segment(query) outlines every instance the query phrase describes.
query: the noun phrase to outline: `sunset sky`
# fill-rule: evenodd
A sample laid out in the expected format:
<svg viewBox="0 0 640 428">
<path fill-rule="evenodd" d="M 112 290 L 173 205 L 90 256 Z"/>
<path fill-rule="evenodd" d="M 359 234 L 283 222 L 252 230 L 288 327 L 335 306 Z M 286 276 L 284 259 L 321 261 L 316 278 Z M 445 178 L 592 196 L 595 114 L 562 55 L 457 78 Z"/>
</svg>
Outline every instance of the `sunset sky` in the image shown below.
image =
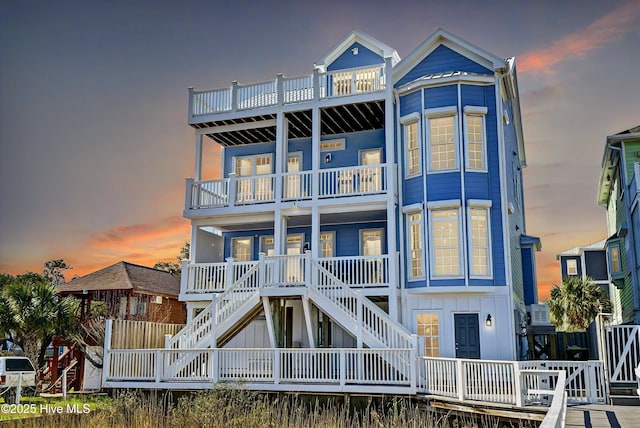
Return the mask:
<svg viewBox="0 0 640 428">
<path fill-rule="evenodd" d="M 122 260 L 150 266 L 161 260 L 174 260 L 182 243 L 189 238 L 189 223 L 182 218 L 186 177 L 194 176 L 194 135 L 187 123 L 187 87 L 205 89 L 227 87 L 234 79 L 244 84 L 272 79 L 280 72 L 290 77 L 311 74 L 313 63 L 354 27 L 394 47 L 403 58 L 440 26 L 500 57 L 516 56 L 528 163 L 524 177 L 528 234 L 542 237 L 543 251 L 537 257 L 540 294 L 561 279 L 555 255 L 570 247 L 588 244 L 606 237 L 605 211 L 595 201 L 605 136 L 640 125 L 640 1 L 426 1 L 323 1 L 319 2 L 171 1 L 0 1 L 0 272 L 41 271 L 44 261 L 61 257 L 75 268 L 68 276 L 81 275 Z"/>
</svg>

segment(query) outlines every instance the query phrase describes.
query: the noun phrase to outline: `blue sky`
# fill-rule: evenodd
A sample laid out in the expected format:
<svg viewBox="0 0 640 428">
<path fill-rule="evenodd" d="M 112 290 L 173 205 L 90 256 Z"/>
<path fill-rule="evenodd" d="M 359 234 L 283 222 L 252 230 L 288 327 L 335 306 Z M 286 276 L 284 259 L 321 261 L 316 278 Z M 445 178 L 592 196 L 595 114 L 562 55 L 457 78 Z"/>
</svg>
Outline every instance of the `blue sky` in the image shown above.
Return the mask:
<svg viewBox="0 0 640 428">
<path fill-rule="evenodd" d="M 406 1 L 244 2 L 183 1 L 184 2 L 113 1 L 0 1 L 0 272 L 40 271 L 45 260 L 64 257 L 80 275 L 121 260 L 150 265 L 156 261 L 173 259 L 189 234 L 189 224 L 180 217 L 184 199 L 184 179 L 193 175 L 194 135 L 186 123 L 188 86 L 204 89 L 228 86 L 232 80 L 248 83 L 273 79 L 278 72 L 292 77 L 311 73 L 313 63 L 354 27 L 395 48 L 403 58 L 439 26 L 500 57 L 517 57 L 528 165 L 524 177 L 528 233 L 542 237 L 544 250 L 538 255 L 539 283 L 544 287 L 560 280 L 554 255 L 567 248 L 594 242 L 606 236 L 604 209 L 596 205 L 596 191 L 605 136 L 640 124 L 640 29 L 640 1 L 537 1 L 455 2 Z"/>
</svg>

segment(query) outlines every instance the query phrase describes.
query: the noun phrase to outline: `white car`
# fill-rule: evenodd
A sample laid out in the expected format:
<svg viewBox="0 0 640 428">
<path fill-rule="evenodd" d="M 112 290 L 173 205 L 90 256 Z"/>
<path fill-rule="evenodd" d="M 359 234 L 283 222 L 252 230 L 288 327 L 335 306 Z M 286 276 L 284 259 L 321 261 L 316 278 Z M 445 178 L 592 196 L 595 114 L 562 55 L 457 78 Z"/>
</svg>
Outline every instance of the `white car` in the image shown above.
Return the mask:
<svg viewBox="0 0 640 428">
<path fill-rule="evenodd" d="M 0 394 L 4 397 L 5 403 L 14 402 L 16 391 L 20 377 L 22 373 L 21 384 L 21 388 L 34 388 L 36 385 L 36 371 L 33 365 L 29 359 L 25 357 L 9 356 L 0 357 Z"/>
</svg>

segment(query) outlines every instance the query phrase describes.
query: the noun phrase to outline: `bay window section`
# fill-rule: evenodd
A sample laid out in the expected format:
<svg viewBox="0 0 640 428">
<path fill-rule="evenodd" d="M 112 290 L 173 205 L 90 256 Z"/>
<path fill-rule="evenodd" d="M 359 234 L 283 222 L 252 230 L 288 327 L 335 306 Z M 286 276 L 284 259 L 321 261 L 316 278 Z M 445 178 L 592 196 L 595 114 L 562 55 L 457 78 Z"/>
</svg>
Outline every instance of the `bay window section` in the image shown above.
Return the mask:
<svg viewBox="0 0 640 428">
<path fill-rule="evenodd" d="M 466 163 L 466 168 L 468 171 L 487 172 L 486 157 L 486 131 L 485 118 L 487 111 L 486 107 L 465 106 L 464 111 L 465 137 L 466 143 L 465 147 Z"/>
</svg>

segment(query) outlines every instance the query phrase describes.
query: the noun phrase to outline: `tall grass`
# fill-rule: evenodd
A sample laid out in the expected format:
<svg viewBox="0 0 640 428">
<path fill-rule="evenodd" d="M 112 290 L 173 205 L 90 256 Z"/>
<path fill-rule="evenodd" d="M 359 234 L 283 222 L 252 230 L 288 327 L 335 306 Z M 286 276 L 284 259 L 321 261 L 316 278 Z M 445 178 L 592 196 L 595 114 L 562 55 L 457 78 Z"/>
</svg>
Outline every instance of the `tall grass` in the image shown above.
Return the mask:
<svg viewBox="0 0 640 428">
<path fill-rule="evenodd" d="M 496 428 L 505 426 L 504 422 L 487 415 L 471 415 L 440 412 L 406 398 L 370 399 L 357 403 L 323 397 L 308 398 L 291 395 L 266 395 L 237 388 L 224 387 L 211 390 L 184 394 L 177 398 L 170 393 L 143 393 L 130 390 L 118 394 L 113 398 L 111 406 L 83 415 L 61 415 L 12 421 L 10 426 L 23 427 L 61 427 L 69 428 L 84 427 L 162 427 L 166 428 L 183 427 L 257 428 L 267 427 L 272 428 L 324 427 L 339 428 L 395 428 L 399 427 L 452 428 Z M 538 425 L 518 423 L 514 426 L 533 427 Z"/>
</svg>

